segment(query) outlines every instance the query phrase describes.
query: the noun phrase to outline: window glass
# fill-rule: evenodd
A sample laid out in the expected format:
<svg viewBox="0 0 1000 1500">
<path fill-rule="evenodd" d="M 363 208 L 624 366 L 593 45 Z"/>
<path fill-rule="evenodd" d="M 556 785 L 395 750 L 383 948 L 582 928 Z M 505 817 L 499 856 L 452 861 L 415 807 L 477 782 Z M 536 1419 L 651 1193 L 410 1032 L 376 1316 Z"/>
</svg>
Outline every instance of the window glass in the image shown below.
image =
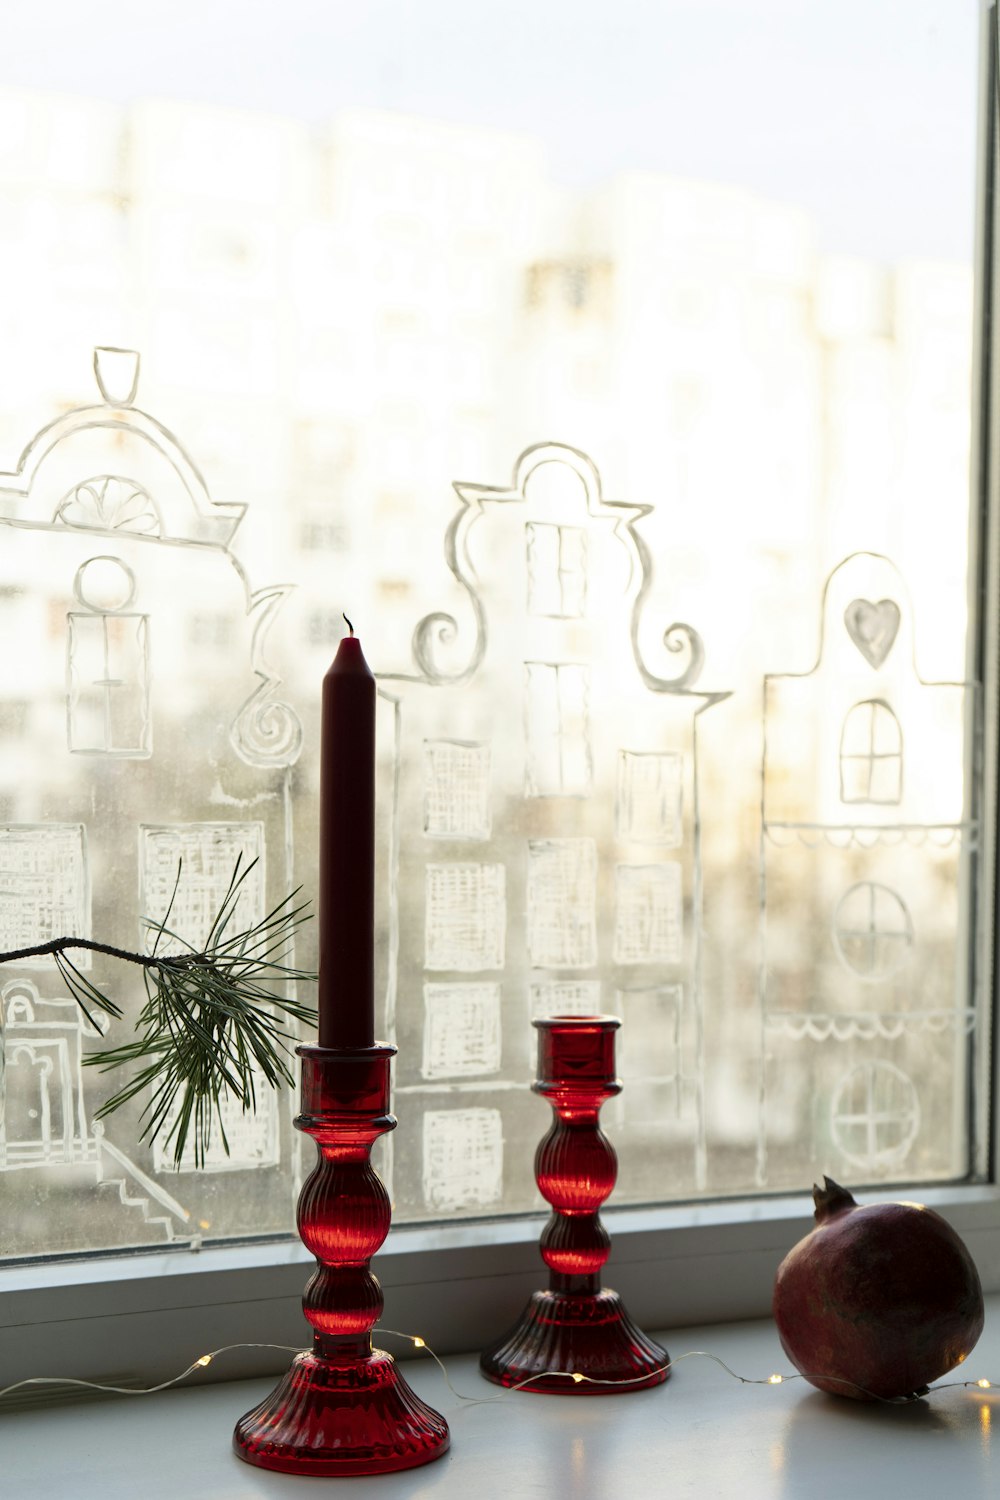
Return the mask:
<svg viewBox="0 0 1000 1500">
<path fill-rule="evenodd" d="M 964 774 L 980 701 L 965 667 L 978 622 L 967 615 L 977 8 L 975 0 L 848 0 L 833 10 L 774 0 L 475 7 L 383 0 L 362 7 L 105 4 L 99 29 L 87 9 L 52 0 L 10 16 L 0 103 L 0 600 L 0 940 L 4 951 L 69 933 L 138 948 L 141 916 L 161 917 L 183 855 L 173 928 L 196 943 L 240 856 L 259 860 L 241 910 L 256 921 L 299 883 L 315 902 L 320 681 L 350 614 L 379 679 L 378 1030 L 397 1045 L 394 1106 L 401 1126 L 375 1153 L 401 1221 L 536 1209 L 531 1160 L 549 1110 L 529 1093 L 538 1016 L 617 1014 L 622 1092 L 602 1113 L 620 1157 L 619 1204 L 806 1188 L 822 1172 L 854 1183 L 962 1178 L 970 1171 L 971 1063 L 986 1021 L 969 970 L 978 792 Z M 225 1115 L 228 1157 L 217 1140 L 202 1167 L 141 1142 L 143 1097 L 102 1123 L 94 1115 L 113 1085 L 81 1063 L 99 1045 L 124 1044 L 143 998 L 142 979 L 95 954 L 87 973 L 126 1013 L 97 1036 L 45 960 L 0 966 L 0 1253 L 17 1256 L 289 1232 L 304 1160 L 291 1091 Z M 315 968 L 315 935 L 304 930 L 294 959 Z"/>
</svg>

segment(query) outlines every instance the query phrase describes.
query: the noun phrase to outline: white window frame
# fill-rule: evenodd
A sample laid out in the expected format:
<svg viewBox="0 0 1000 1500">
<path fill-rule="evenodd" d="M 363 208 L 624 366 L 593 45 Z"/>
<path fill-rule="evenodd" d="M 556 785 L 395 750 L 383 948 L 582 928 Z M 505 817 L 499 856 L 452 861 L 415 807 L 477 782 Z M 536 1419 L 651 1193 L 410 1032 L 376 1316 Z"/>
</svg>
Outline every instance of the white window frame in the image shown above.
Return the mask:
<svg viewBox="0 0 1000 1500">
<path fill-rule="evenodd" d="M 0 1268 L 0 1386 L 30 1375 L 62 1375 L 144 1385 L 171 1377 L 208 1349 L 242 1341 L 309 1345 L 300 1300 L 313 1260 L 296 1239 L 208 1248 L 34 1261 Z M 970 593 L 980 612 L 979 638 L 970 644 L 970 674 L 984 682 L 983 744 L 968 751 L 984 768 L 977 928 L 971 955 L 979 993 L 990 993 L 996 1018 L 995 972 L 997 819 L 1000 605 L 1000 506 L 994 499 L 1000 477 L 1000 333 L 988 334 L 1000 279 L 995 205 L 997 40 L 995 0 L 983 0 L 981 21 L 974 368 Z M 623 1295 L 635 1320 L 650 1328 L 765 1316 L 770 1309 L 774 1271 L 783 1254 L 812 1224 L 812 1201 L 804 1194 L 604 1211 L 613 1246 L 607 1278 Z M 441 1352 L 475 1349 L 498 1336 L 545 1277 L 537 1246 L 544 1214 L 516 1218 L 393 1228 L 374 1265 L 385 1292 L 384 1326 L 419 1334 Z M 988 1291 L 1000 1291 L 1000 1133 L 990 1085 L 1000 1078 L 999 1026 L 993 1024 L 991 1045 L 980 1048 L 970 1115 L 976 1149 L 971 1182 L 931 1187 L 906 1184 L 861 1197 L 914 1196 L 945 1215 L 967 1242 Z M 202 1378 L 226 1379 L 283 1369 L 288 1355 L 248 1348 L 219 1359 Z M 392 1353 L 408 1352 L 391 1339 Z"/>
</svg>

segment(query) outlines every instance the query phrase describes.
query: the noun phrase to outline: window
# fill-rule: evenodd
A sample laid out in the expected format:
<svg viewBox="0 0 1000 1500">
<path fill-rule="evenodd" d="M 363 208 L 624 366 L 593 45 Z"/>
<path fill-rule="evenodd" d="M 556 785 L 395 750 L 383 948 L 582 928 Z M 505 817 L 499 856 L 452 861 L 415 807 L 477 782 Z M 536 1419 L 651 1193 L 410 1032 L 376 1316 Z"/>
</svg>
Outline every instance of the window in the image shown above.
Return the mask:
<svg viewBox="0 0 1000 1500">
<path fill-rule="evenodd" d="M 903 770 L 903 738 L 898 719 L 889 704 L 879 700 L 870 700 L 853 706 L 845 719 L 840 743 L 841 798 L 845 803 L 870 802 L 893 805 L 901 802 Z"/>
<path fill-rule="evenodd" d="M 0 857 L 10 876 L 0 915 L 10 935 L 84 929 L 133 946 L 179 846 L 192 875 L 182 908 L 195 931 L 235 850 L 259 853 L 258 911 L 301 882 L 314 900 L 319 676 L 350 614 L 379 677 L 379 1026 L 395 1044 L 397 1132 L 380 1147 L 401 1246 L 449 1218 L 485 1246 L 538 1206 L 529 1167 L 542 1120 L 530 1100 L 534 1016 L 600 1009 L 621 1015 L 624 1094 L 606 1116 L 621 1161 L 618 1206 L 742 1219 L 744 1198 L 799 1192 L 824 1170 L 867 1186 L 913 1178 L 925 1193 L 988 1184 L 991 1003 L 986 992 L 994 732 L 989 619 L 967 613 L 966 575 L 993 610 L 985 505 L 967 547 L 968 470 L 987 452 L 969 379 L 988 304 L 973 282 L 975 8 L 933 0 L 902 18 L 890 0 L 813 18 L 774 11 L 787 43 L 781 68 L 757 50 L 765 27 L 708 4 L 616 13 L 628 65 L 611 62 L 605 12 L 569 27 L 556 0 L 528 22 L 535 44 L 509 59 L 507 20 L 484 16 L 429 56 L 405 6 L 384 29 L 363 18 L 345 46 L 333 14 L 305 50 L 301 5 L 245 32 L 246 67 L 172 81 L 124 25 L 97 51 L 74 13 L 26 16 L 0 106 L 0 327 L 8 357 L 0 378 L 0 614 L 14 644 L 0 670 Z M 290 1098 L 271 1099 L 203 1173 L 138 1143 L 140 1105 L 94 1128 L 107 1081 L 75 1065 L 96 1043 L 47 967 L 0 972 L 6 1064 L 2 1253 L 9 1258 L 206 1246 L 289 1234 L 303 1147 Z M 188 60 L 211 57 L 215 22 L 180 3 L 172 20 Z M 837 163 L 824 151 L 831 118 L 845 119 Z M 863 24 L 872 68 L 860 74 L 852 36 Z M 296 959 L 315 967 L 315 938 L 304 932 Z M 506 86 L 477 87 L 488 58 Z"/>
</svg>

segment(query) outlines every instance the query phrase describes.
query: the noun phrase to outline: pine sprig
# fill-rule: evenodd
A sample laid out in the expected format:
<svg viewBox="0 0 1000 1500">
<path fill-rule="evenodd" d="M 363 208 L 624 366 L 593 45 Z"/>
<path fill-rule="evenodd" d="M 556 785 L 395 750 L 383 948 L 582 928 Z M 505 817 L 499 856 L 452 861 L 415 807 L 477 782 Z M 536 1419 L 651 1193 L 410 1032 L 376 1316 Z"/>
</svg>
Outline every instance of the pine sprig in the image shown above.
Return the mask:
<svg viewBox="0 0 1000 1500">
<path fill-rule="evenodd" d="M 131 1064 L 141 1065 L 128 1082 L 99 1107 L 95 1118 L 104 1118 L 148 1090 L 140 1139 L 155 1141 L 164 1130 L 176 1164 L 180 1164 L 190 1138 L 195 1164 L 203 1167 L 214 1129 L 218 1128 L 224 1151 L 230 1154 L 220 1108 L 225 1097 L 236 1098 L 246 1112 L 256 1108 L 256 1086 L 261 1080 L 273 1089 L 293 1082 L 288 1060 L 296 1038 L 293 1023 L 316 1024 L 316 1010 L 281 992 L 281 987 L 316 976 L 283 963 L 295 931 L 309 916 L 307 903 L 294 905 L 299 887 L 251 928 L 232 931 L 239 895 L 257 860 L 243 866 L 240 856 L 204 946 L 197 949 L 168 926 L 181 876 L 180 862 L 169 907 L 161 921 L 142 920 L 154 937 L 150 953 L 136 954 L 84 939 L 66 938 L 0 956 L 1 960 L 51 953 L 70 993 L 95 1030 L 94 1011 L 119 1019 L 122 1009 L 77 968 L 67 950 L 77 948 L 102 952 L 142 967 L 146 993 L 133 1041 L 88 1055 L 83 1062 L 104 1072 Z M 161 945 L 168 940 L 183 951 L 161 952 Z"/>
<path fill-rule="evenodd" d="M 152 1091 L 141 1113 L 145 1121 L 140 1138 L 154 1141 L 165 1128 L 175 1164 L 180 1164 L 190 1135 L 195 1165 L 203 1166 L 214 1126 L 218 1128 L 225 1153 L 230 1154 L 220 1104 L 227 1095 L 236 1099 L 246 1112 L 256 1108 L 256 1082 L 262 1080 L 273 1089 L 294 1082 L 287 1060 L 296 1036 L 288 1027 L 290 1022 L 315 1023 L 315 1009 L 275 990 L 274 986 L 313 977 L 281 962 L 296 928 L 307 919 L 307 904 L 294 905 L 297 889 L 251 929 L 230 931 L 241 891 L 257 860 L 242 868 L 238 859 L 226 894 L 203 947 L 197 950 L 168 926 L 177 886 L 162 922 L 145 921 L 155 935 L 151 956 L 158 961 L 143 968 L 147 999 L 136 1022 L 137 1038 L 124 1046 L 91 1054 L 85 1062 L 104 1071 L 128 1064 L 144 1064 L 128 1083 L 100 1106 L 96 1118 L 104 1118 L 141 1093 Z M 187 951 L 160 956 L 158 951 L 166 938 Z"/>
</svg>

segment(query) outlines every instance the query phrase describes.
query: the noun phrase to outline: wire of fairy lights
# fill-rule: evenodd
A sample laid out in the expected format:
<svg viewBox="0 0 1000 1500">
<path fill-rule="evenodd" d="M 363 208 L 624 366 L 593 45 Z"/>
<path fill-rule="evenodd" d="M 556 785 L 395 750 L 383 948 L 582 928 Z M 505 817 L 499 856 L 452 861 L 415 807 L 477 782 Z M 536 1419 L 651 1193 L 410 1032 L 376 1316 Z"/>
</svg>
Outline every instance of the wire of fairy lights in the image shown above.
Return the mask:
<svg viewBox="0 0 1000 1500">
<path fill-rule="evenodd" d="M 626 1390 L 630 1387 L 646 1385 L 654 1375 L 667 1373 L 684 1359 L 707 1358 L 740 1384 L 778 1386 L 798 1380 L 822 1379 L 840 1384 L 869 1399 L 888 1405 L 905 1405 L 950 1388 L 995 1389 L 999 1384 L 986 1378 L 945 1381 L 904 1396 L 889 1398 L 880 1396 L 849 1380 L 823 1375 L 773 1373 L 764 1377 L 750 1377 L 739 1374 L 717 1355 L 705 1350 L 692 1349 L 667 1360 L 661 1365 L 630 1379 L 602 1379 L 574 1371 L 552 1370 L 540 1371 L 504 1389 L 502 1394 L 486 1397 L 469 1395 L 457 1389 L 451 1380 L 446 1363 L 421 1336 L 379 1326 L 374 1332 L 379 1335 L 398 1338 L 427 1353 L 437 1365 L 450 1392 L 466 1407 L 502 1403 L 511 1395 L 526 1389 L 540 1379 L 564 1378 L 578 1385 L 583 1384 Z M 131 1396 L 151 1395 L 174 1387 L 200 1369 L 206 1368 L 221 1355 L 241 1349 L 266 1349 L 294 1353 L 301 1353 L 301 1347 L 262 1342 L 240 1342 L 221 1346 L 198 1357 L 177 1375 L 150 1387 L 126 1387 L 71 1377 L 29 1377 L 0 1388 L 0 1400 L 25 1387 L 49 1386 L 80 1387 L 104 1393 Z"/>
</svg>

